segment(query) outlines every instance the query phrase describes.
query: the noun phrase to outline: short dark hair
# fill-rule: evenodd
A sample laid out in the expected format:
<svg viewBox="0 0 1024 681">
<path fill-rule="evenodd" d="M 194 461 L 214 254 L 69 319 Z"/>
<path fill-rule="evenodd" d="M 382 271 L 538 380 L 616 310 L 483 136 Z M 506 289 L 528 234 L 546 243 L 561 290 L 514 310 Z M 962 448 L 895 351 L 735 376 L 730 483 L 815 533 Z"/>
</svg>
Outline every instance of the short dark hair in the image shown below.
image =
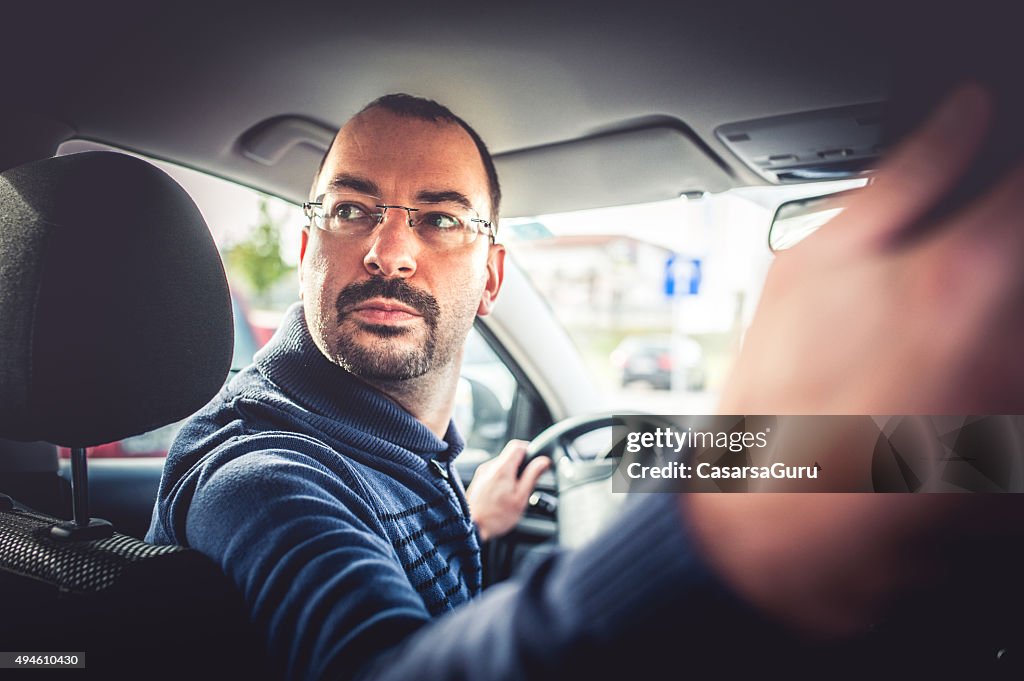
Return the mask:
<svg viewBox="0 0 1024 681">
<path fill-rule="evenodd" d="M 458 124 L 472 139 L 481 157 L 488 179 L 491 208 L 490 220 L 496 229 L 499 216 L 501 190 L 493 159 L 486 145 L 476 131 L 460 117 L 444 106 L 433 100 L 404 93 L 394 93 L 377 98 L 361 109 L 356 115 L 379 108 L 403 117 L 408 117 L 436 123 L 441 122 Z M 333 139 L 321 160 L 316 176 L 318 179 L 333 145 Z"/>
</svg>

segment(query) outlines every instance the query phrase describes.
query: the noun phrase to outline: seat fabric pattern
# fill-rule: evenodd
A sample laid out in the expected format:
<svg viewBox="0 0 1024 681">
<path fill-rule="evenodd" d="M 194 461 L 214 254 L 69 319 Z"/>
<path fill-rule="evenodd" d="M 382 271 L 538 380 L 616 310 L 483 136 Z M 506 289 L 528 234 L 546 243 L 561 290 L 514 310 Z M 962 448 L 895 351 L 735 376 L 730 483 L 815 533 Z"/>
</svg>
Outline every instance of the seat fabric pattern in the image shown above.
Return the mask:
<svg viewBox="0 0 1024 681">
<path fill-rule="evenodd" d="M 49 582 L 65 593 L 95 593 L 110 588 L 118 579 L 128 565 L 151 558 L 182 551 L 182 547 L 149 545 L 135 538 L 119 534 L 100 540 L 76 542 L 61 542 L 50 538 L 49 531 L 55 520 L 29 511 L 0 512 L 0 569 Z"/>
</svg>

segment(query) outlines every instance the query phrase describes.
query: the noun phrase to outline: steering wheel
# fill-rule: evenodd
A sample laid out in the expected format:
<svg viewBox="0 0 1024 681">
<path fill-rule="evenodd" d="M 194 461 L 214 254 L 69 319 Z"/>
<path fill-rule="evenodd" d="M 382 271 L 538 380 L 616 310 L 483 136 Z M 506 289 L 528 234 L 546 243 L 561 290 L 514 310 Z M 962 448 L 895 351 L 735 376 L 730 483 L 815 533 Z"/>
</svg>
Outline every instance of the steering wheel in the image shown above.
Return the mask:
<svg viewBox="0 0 1024 681">
<path fill-rule="evenodd" d="M 543 456 L 550 457 L 556 467 L 563 458 L 576 462 L 584 461 L 571 447 L 571 443 L 580 437 L 596 430 L 608 427 L 634 425 L 637 418 L 655 418 L 651 413 L 636 411 L 621 411 L 614 413 L 599 413 L 566 418 L 551 425 L 536 436 L 528 445 L 526 455 L 520 469 L 520 473 L 529 462 L 538 457 Z M 601 456 L 606 458 L 614 450 L 614 446 L 604 452 Z"/>
<path fill-rule="evenodd" d="M 529 444 L 520 471 L 532 460 L 543 455 L 552 459 L 558 502 L 556 515 L 559 545 L 567 547 L 577 547 L 597 534 L 614 518 L 627 494 L 612 492 L 612 478 L 617 465 L 616 442 L 595 459 L 583 459 L 571 445 L 573 441 L 593 431 L 614 426 L 635 426 L 637 418 L 653 417 L 643 412 L 619 412 L 594 414 L 568 418 L 553 424 L 535 437 Z"/>
</svg>

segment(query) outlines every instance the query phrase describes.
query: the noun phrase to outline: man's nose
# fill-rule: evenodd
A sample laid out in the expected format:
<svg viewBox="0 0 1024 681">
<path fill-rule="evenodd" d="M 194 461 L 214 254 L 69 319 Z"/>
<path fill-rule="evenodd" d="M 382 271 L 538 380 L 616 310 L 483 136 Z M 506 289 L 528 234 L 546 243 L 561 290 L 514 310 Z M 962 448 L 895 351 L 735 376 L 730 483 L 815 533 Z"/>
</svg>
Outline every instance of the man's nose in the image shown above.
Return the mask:
<svg viewBox="0 0 1024 681">
<path fill-rule="evenodd" d="M 416 260 L 421 247 L 420 241 L 409 224 L 409 215 L 405 209 L 395 207 L 385 209 L 381 222 L 373 233 L 373 239 L 364 259 L 364 266 L 371 275 L 395 276 L 406 278 L 410 277 L 416 272 Z"/>
</svg>

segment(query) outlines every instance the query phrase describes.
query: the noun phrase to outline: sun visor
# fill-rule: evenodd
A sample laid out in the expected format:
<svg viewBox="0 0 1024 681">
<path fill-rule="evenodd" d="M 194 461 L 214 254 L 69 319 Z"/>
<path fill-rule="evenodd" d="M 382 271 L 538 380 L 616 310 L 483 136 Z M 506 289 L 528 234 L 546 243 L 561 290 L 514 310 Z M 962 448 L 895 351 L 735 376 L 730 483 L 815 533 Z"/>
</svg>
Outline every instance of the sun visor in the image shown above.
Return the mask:
<svg viewBox="0 0 1024 681">
<path fill-rule="evenodd" d="M 685 194 L 723 191 L 732 187 L 735 183 L 724 163 L 680 122 L 674 120 L 607 132 L 571 141 L 498 154 L 494 158 L 503 192 L 502 217 L 516 217 L 665 200 Z M 239 151 L 246 159 L 259 165 L 259 184 L 263 189 L 286 196 L 305 194 L 311 167 L 315 167 L 336 132 L 322 123 L 293 116 L 281 116 L 263 122 L 246 131 L 239 140 Z"/>
<path fill-rule="evenodd" d="M 689 133 L 676 127 L 658 125 L 603 134 L 573 141 L 496 155 L 495 162 L 503 190 L 502 217 L 518 217 L 657 201 L 675 198 L 683 194 L 724 191 L 735 184 L 722 163 Z"/>
</svg>

